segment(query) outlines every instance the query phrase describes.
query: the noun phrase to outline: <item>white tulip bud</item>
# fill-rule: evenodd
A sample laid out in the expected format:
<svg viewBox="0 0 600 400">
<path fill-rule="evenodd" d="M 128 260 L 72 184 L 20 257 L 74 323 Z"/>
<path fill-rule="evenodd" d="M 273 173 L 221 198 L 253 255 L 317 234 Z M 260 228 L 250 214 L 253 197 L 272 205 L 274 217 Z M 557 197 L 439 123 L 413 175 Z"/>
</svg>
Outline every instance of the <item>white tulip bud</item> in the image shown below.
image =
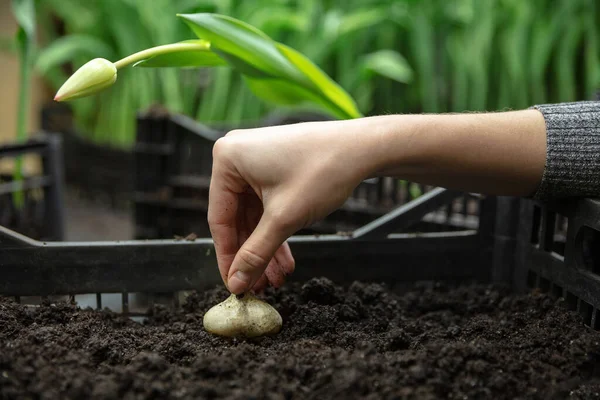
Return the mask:
<svg viewBox="0 0 600 400">
<path fill-rule="evenodd" d="M 117 70 L 114 64 L 106 59 L 97 58 L 88 62 L 78 69 L 62 86 L 57 93 L 54 100 L 59 101 L 64 101 L 76 99 L 94 94 L 114 84 L 117 78 Z"/>
<path fill-rule="evenodd" d="M 204 327 L 208 332 L 222 336 L 231 337 L 245 337 L 249 338 L 275 334 L 279 332 L 282 326 L 282 317 L 272 306 L 249 293 L 240 298 L 233 294 L 223 302 L 211 308 L 205 315 L 203 321 Z"/>
</svg>

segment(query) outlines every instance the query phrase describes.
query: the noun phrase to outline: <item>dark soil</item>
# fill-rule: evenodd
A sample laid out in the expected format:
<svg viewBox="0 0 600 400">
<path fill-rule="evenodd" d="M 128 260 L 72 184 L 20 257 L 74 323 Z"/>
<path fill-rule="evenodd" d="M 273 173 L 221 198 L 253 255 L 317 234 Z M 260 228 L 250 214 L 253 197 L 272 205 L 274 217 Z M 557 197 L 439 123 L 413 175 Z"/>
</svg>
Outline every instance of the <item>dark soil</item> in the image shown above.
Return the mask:
<svg viewBox="0 0 600 400">
<path fill-rule="evenodd" d="M 146 325 L 141 325 L 112 313 L 80 309 L 67 304 L 44 305 L 37 309 L 16 304 L 9 300 L 0 300 L 0 398 L 167 399 L 171 398 L 366 399 L 414 398 L 505 399 L 600 398 L 600 335 L 584 327 L 578 315 L 567 310 L 545 295 L 536 293 L 525 296 L 510 295 L 502 289 L 488 286 L 468 286 L 452 289 L 440 285 L 416 287 L 399 297 L 380 285 L 356 283 L 345 290 L 324 279 L 315 279 L 303 285 L 289 285 L 280 291 L 268 291 L 265 296 L 283 315 L 284 328 L 278 336 L 255 341 L 229 340 L 208 335 L 202 327 L 203 312 L 228 296 L 222 289 L 192 295 L 177 313 L 155 307 Z"/>
</svg>

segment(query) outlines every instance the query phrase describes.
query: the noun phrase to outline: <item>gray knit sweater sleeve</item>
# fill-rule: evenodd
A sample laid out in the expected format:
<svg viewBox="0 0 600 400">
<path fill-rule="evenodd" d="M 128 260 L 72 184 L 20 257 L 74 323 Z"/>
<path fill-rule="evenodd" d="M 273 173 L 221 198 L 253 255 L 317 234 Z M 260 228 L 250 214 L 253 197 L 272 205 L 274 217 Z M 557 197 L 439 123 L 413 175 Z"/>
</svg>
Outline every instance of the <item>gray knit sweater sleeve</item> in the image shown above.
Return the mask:
<svg viewBox="0 0 600 400">
<path fill-rule="evenodd" d="M 547 133 L 547 153 L 545 169 L 541 183 L 532 198 L 540 200 L 558 199 L 568 197 L 600 197 L 600 101 L 588 101 L 568 103 L 537 105 L 533 107 L 541 112 L 545 118 Z"/>
</svg>

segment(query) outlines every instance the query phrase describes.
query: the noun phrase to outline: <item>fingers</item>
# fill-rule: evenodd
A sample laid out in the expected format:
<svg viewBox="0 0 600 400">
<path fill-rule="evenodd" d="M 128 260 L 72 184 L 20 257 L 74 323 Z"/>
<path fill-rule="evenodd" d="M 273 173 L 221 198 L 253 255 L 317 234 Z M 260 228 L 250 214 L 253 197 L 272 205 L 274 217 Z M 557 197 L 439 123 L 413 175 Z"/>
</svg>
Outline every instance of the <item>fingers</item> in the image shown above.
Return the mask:
<svg viewBox="0 0 600 400">
<path fill-rule="evenodd" d="M 257 226 L 248 239 L 241 247 L 237 253 L 230 268 L 227 283 L 230 292 L 237 294 L 241 294 L 253 287 L 265 272 L 267 267 L 286 238 L 286 233 L 281 230 L 272 223 L 269 218 L 263 216 Z"/>
<path fill-rule="evenodd" d="M 264 273 L 259 279 L 255 285 L 254 284 L 253 291 L 256 293 L 261 293 L 269 286 L 269 282 L 266 275 Z"/>
<path fill-rule="evenodd" d="M 275 256 L 278 260 L 278 262 L 284 275 L 287 276 L 293 273 L 295 269 L 295 261 L 288 243 L 284 242 L 282 246 L 278 249 Z"/>
<path fill-rule="evenodd" d="M 294 271 L 294 261 L 288 244 L 284 242 L 277 250 L 274 257 L 269 264 L 265 272 L 269 282 L 272 286 L 277 288 L 282 286 L 285 282 L 286 277 Z"/>
<path fill-rule="evenodd" d="M 260 293 L 270 285 L 276 288 L 283 286 L 288 275 L 294 272 L 295 263 L 291 251 L 287 242 L 286 242 L 277 250 L 274 257 L 270 262 L 267 267 L 264 274 L 263 274 L 252 288 L 256 293 Z"/>
<path fill-rule="evenodd" d="M 208 220 L 214 243 L 220 275 L 230 292 L 239 294 L 258 286 L 270 284 L 277 287 L 282 285 L 286 276 L 294 270 L 294 261 L 288 245 L 283 242 L 294 232 L 281 220 L 289 220 L 290 213 L 282 213 L 280 208 L 271 207 L 270 218 L 263 215 L 263 195 L 278 185 L 278 178 L 268 169 L 259 171 L 238 162 L 245 153 L 235 149 L 229 141 L 219 140 L 213 148 L 213 167 L 209 197 Z M 261 179 L 257 179 L 251 174 L 257 174 Z"/>
<path fill-rule="evenodd" d="M 235 217 L 237 206 L 237 200 L 236 196 L 230 193 L 222 192 L 218 196 L 214 196 L 216 199 L 212 201 L 208 211 L 209 225 L 215 248 L 216 256 L 220 274 L 225 284 L 227 285 L 228 272 L 238 250 L 238 239 L 237 226 Z"/>
<path fill-rule="evenodd" d="M 221 163 L 214 162 L 213 175 L 212 175 L 209 194 L 208 221 L 215 248 L 216 256 L 220 274 L 226 286 L 229 270 L 232 263 L 239 248 L 238 235 L 237 213 L 240 206 L 239 199 L 240 184 L 237 180 L 235 176 L 228 172 L 227 168 Z"/>
<path fill-rule="evenodd" d="M 286 276 L 294 271 L 294 260 L 288 244 L 284 243 L 277 248 L 278 242 L 273 242 L 274 235 L 272 231 L 261 234 L 259 226 L 262 214 L 262 203 L 254 193 L 239 193 L 229 190 L 217 174 L 211 183 L 209 214 L 209 223 L 215 246 L 220 274 L 227 288 L 233 293 L 238 294 L 250 289 L 261 290 L 270 284 L 275 287 L 279 287 L 284 284 Z M 236 268 L 233 265 L 235 259 L 240 266 Z M 257 243 L 260 244 L 257 251 L 255 248 Z M 248 241 L 252 236 L 253 242 Z M 263 221 L 262 227 L 267 224 Z"/>
</svg>

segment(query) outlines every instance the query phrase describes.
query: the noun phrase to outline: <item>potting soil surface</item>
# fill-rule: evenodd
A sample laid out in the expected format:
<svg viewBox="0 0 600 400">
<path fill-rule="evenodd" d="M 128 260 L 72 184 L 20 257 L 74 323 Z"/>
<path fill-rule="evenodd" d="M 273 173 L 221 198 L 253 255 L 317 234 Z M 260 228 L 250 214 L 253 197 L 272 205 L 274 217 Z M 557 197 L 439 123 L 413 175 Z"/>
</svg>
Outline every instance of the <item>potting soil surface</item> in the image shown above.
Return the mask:
<svg viewBox="0 0 600 400">
<path fill-rule="evenodd" d="M 219 338 L 205 332 L 202 325 L 204 311 L 228 297 L 222 288 L 191 295 L 178 312 L 156 306 L 144 325 L 107 311 L 83 310 L 68 304 L 47 304 L 37 308 L 22 306 L 8 299 L 0 299 L 0 395 L 1 399 L 26 398 L 61 399 L 187 399 L 216 398 L 253 399 L 390 399 L 394 398 L 513 399 L 585 399 L 600 398 L 600 335 L 584 327 L 581 318 L 544 294 L 513 295 L 501 288 L 475 285 L 450 288 L 443 285 L 417 285 L 408 293 L 397 295 L 378 284 L 355 283 L 344 289 L 325 279 L 317 278 L 303 284 L 288 284 L 284 289 L 267 291 L 263 297 L 282 313 L 284 327 L 278 336 L 254 341 Z"/>
</svg>

